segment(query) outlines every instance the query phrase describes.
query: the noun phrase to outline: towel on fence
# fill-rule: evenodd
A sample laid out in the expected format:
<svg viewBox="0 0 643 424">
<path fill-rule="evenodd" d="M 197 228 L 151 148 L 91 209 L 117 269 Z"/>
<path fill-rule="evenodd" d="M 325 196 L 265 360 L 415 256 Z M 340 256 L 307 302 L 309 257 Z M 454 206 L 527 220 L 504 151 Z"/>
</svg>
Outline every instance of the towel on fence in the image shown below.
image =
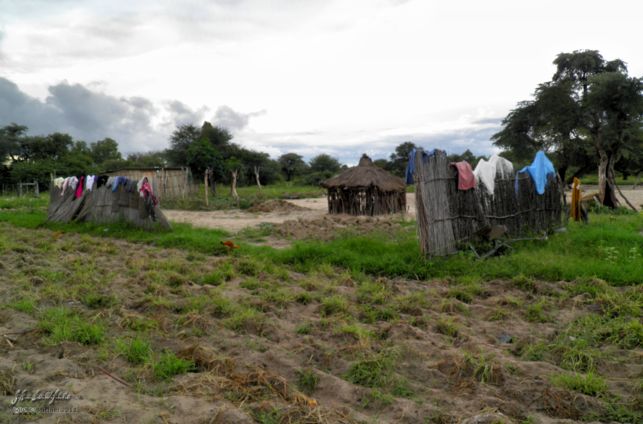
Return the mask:
<svg viewBox="0 0 643 424">
<path fill-rule="evenodd" d="M 93 175 L 88 175 L 86 176 L 85 185 L 85 190 L 88 191 L 92 191 L 94 182 L 95 180 L 95 176 Z"/>
<path fill-rule="evenodd" d="M 525 167 L 516 173 L 515 188 L 517 193 L 518 189 L 518 174 L 528 172 L 531 177 L 536 189 L 537 194 L 541 195 L 544 194 L 547 184 L 547 179 L 550 174 L 555 174 L 555 170 L 552 162 L 548 159 L 543 151 L 538 151 L 531 165 Z"/>
<path fill-rule="evenodd" d="M 476 179 L 470 164 L 466 161 L 461 161 L 459 162 L 451 163 L 450 165 L 456 167 L 458 174 L 458 190 L 465 191 L 470 189 L 475 188 L 476 183 Z"/>
<path fill-rule="evenodd" d="M 78 178 L 78 183 L 75 192 L 75 198 L 77 199 L 81 197 L 83 192 L 85 176 L 80 176 L 79 180 Z"/>
<path fill-rule="evenodd" d="M 407 166 L 406 170 L 405 175 L 406 184 L 414 184 L 415 160 L 417 150 L 418 149 L 414 148 L 409 152 Z M 439 149 L 434 149 L 428 152 L 422 150 L 422 159 L 425 160 L 429 157 L 435 154 Z"/>
<path fill-rule="evenodd" d="M 74 176 L 70 177 L 69 178 L 69 179 L 67 187 L 68 187 L 73 191 L 75 191 L 77 187 L 78 182 L 78 178 Z"/>
<path fill-rule="evenodd" d="M 62 177 L 57 177 L 59 178 L 55 178 L 53 182 L 53 185 L 59 189 L 62 189 L 63 184 L 65 179 Z"/>
<path fill-rule="evenodd" d="M 98 175 L 100 176 L 96 176 L 95 181 L 96 179 L 96 184 L 97 188 L 98 188 L 106 184 L 109 178 L 107 175 Z"/>
<path fill-rule="evenodd" d="M 121 184 L 125 185 L 127 179 L 125 178 L 127 177 L 115 176 L 112 182 L 112 192 L 116 192 L 117 190 L 119 185 Z M 108 179 L 108 183 L 109 185 L 109 181 Z"/>
<path fill-rule="evenodd" d="M 477 181 L 482 183 L 485 187 L 488 193 L 493 196 L 495 188 L 495 177 L 506 178 L 512 175 L 513 171 L 513 166 L 510 161 L 495 154 L 487 161 L 481 158 L 474 171 L 475 176 Z"/>
</svg>

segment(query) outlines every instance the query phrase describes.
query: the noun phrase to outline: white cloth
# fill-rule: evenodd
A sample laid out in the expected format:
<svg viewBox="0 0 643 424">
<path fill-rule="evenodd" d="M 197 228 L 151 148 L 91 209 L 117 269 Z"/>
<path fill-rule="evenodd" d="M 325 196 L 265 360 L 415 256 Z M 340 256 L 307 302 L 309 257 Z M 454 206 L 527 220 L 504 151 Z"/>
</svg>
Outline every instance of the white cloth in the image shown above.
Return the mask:
<svg viewBox="0 0 643 424">
<path fill-rule="evenodd" d="M 74 191 L 76 190 L 79 181 L 77 177 L 73 176 L 71 176 L 69 182 L 68 187 L 70 188 Z"/>
<path fill-rule="evenodd" d="M 63 183 L 65 179 L 62 177 L 56 177 L 53 182 L 54 186 L 60 189 L 62 189 Z"/>
<path fill-rule="evenodd" d="M 88 191 L 92 191 L 95 178 L 95 175 L 87 175 L 85 181 L 85 190 Z"/>
<path fill-rule="evenodd" d="M 71 177 L 65 177 L 62 186 L 61 196 L 63 195 L 67 188 L 69 184 Z"/>
<path fill-rule="evenodd" d="M 144 193 L 141 191 L 143 184 L 147 179 L 147 177 L 142 177 L 137 183 L 137 190 L 139 193 L 140 197 L 144 198 Z"/>
<path fill-rule="evenodd" d="M 495 154 L 488 160 L 480 159 L 474 171 L 477 183 L 483 184 L 489 194 L 494 195 L 495 184 L 495 180 L 497 177 L 502 178 L 508 178 L 512 176 L 514 171 L 512 163 L 504 158 L 503 158 Z"/>
</svg>

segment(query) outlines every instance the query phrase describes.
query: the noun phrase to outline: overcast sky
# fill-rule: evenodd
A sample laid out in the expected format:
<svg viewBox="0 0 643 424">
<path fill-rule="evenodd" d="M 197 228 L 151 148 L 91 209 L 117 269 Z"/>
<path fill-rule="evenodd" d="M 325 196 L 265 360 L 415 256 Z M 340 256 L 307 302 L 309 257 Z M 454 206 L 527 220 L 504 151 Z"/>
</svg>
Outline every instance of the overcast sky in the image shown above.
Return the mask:
<svg viewBox="0 0 643 424">
<path fill-rule="evenodd" d="M 631 75 L 643 76 L 642 32 L 643 2 L 626 0 L 446 1 L 412 0 L 109 0 L 0 0 L 0 126 L 14 121 L 29 126 L 33 135 L 61 131 L 90 142 L 109 136 L 117 140 L 123 153 L 167 148 L 168 137 L 177 124 L 209 121 L 228 128 L 240 144 L 276 155 L 294 150 L 308 158 L 324 151 L 352 165 L 364 151 L 375 158 L 386 157 L 398 143 L 409 140 L 424 147 L 460 152 L 468 148 L 481 155 L 494 151 L 489 138 L 499 127 L 499 122 L 518 101 L 528 99 L 538 83 L 549 80 L 555 71 L 552 62 L 558 53 L 582 49 L 598 49 L 606 59 L 624 59 Z"/>
</svg>

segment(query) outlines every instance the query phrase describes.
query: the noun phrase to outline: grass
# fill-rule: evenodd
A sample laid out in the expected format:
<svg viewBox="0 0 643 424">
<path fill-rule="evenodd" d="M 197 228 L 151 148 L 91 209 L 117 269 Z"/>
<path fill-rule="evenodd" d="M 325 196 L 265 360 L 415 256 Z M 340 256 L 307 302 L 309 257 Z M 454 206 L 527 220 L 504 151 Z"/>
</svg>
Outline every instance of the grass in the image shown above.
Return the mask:
<svg viewBox="0 0 643 424">
<path fill-rule="evenodd" d="M 398 356 L 396 351 L 388 350 L 378 353 L 372 354 L 364 358 L 353 363 L 345 375 L 346 380 L 352 383 L 371 388 L 381 388 L 389 385 L 393 376 L 395 360 Z"/>
<path fill-rule="evenodd" d="M 297 372 L 297 385 L 298 389 L 309 396 L 313 394 L 319 382 L 319 377 L 312 369 L 308 368 L 306 369 L 302 369 Z"/>
<path fill-rule="evenodd" d="M 156 377 L 161 380 L 167 380 L 174 376 L 196 370 L 195 364 L 191 361 L 179 358 L 171 351 L 166 351 L 160 355 L 159 359 L 153 364 L 153 372 Z"/>
<path fill-rule="evenodd" d="M 594 215 L 589 226 L 570 222 L 567 232 L 552 235 L 547 242 L 531 241 L 516 243 L 511 254 L 479 261 L 470 253 L 462 252 L 447 258 L 426 259 L 420 254 L 413 225 L 403 226 L 401 232 L 394 236 L 379 234 L 364 236 L 347 235 L 328 242 L 310 240 L 297 242 L 290 248 L 274 249 L 243 244 L 241 249 L 233 253 L 244 258 L 237 266 L 237 272 L 251 276 L 261 271 L 261 262 L 293 266 L 300 272 L 311 272 L 321 266 L 340 267 L 355 273 L 426 280 L 435 278 L 468 277 L 480 280 L 516 278 L 516 284 L 530 290 L 533 280 L 555 281 L 599 278 L 613 285 L 631 285 L 643 281 L 642 251 L 639 232 L 643 229 L 643 213 L 624 215 Z M 0 211 L 0 221 L 24 228 L 44 227 L 55 231 L 79 233 L 102 237 L 110 237 L 167 248 L 178 248 L 210 255 L 222 255 L 229 254 L 219 242 L 230 237 L 226 231 L 196 228 L 186 224 L 174 224 L 172 231 L 149 232 L 121 224 L 102 225 L 87 223 L 61 224 L 45 223 L 46 213 L 40 209 L 17 213 Z M 456 288 L 453 294 L 466 301 L 475 296 L 474 292 Z M 215 275 L 210 278 L 215 284 L 227 277 Z"/>
<path fill-rule="evenodd" d="M 137 365 L 143 364 L 148 362 L 152 353 L 152 348 L 148 342 L 139 338 L 136 338 L 125 341 L 121 340 L 116 340 L 116 348 L 119 353 L 124 356 L 129 363 Z"/>
<path fill-rule="evenodd" d="M 49 341 L 53 344 L 58 344 L 65 341 L 72 341 L 87 345 L 98 344 L 104 339 L 104 329 L 101 325 L 88 322 L 75 312 L 65 307 L 58 307 L 45 310 L 40 318 L 39 325 L 40 329 L 49 335 Z"/>
<path fill-rule="evenodd" d="M 576 391 L 591 396 L 596 396 L 606 392 L 608 388 L 604 379 L 600 376 L 591 372 L 584 374 L 575 373 L 571 374 L 556 374 L 551 377 L 551 380 L 554 385 L 565 388 L 569 390 Z"/>
</svg>

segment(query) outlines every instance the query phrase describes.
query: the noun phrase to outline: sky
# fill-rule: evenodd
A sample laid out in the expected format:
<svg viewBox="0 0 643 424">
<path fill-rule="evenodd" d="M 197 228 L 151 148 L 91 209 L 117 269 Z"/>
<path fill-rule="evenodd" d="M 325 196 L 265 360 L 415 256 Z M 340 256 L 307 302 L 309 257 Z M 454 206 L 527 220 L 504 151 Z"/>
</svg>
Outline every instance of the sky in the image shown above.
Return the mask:
<svg viewBox="0 0 643 424">
<path fill-rule="evenodd" d="M 478 155 L 496 152 L 489 137 L 499 130 L 502 118 L 520 101 L 529 99 L 538 84 L 550 80 L 555 70 L 552 62 L 558 53 L 584 49 L 599 50 L 606 60 L 620 58 L 627 63 L 630 75 L 643 76 L 640 24 L 643 13 L 643 2 L 624 0 L 601 1 L 593 0 L 485 0 L 182 0 L 0 0 L 0 126 L 15 122 L 28 126 L 31 134 L 45 134 L 61 130 L 90 143 L 108 137 L 116 139 L 123 153 L 154 151 L 168 147 L 170 135 L 177 125 L 207 121 L 230 130 L 238 144 L 276 156 L 295 151 L 307 159 L 324 152 L 353 165 L 364 152 L 375 158 L 386 158 L 400 142 L 409 141 L 426 148 L 440 148 L 454 154 L 469 149 Z"/>
</svg>

